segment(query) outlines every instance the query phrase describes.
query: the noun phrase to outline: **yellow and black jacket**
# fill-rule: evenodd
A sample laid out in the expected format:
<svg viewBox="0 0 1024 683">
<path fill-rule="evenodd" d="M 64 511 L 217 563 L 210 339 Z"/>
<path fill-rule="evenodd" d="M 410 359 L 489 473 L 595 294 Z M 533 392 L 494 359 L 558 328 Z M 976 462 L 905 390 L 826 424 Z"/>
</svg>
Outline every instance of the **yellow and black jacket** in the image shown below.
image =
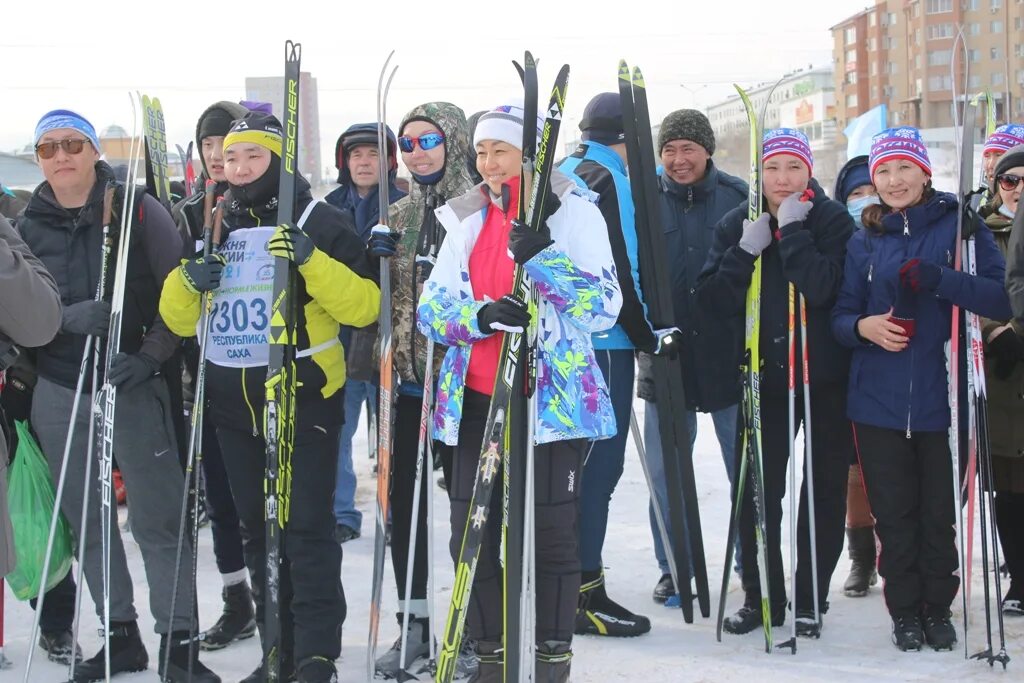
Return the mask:
<svg viewBox="0 0 1024 683">
<path fill-rule="evenodd" d="M 299 429 L 340 424 L 343 415 L 341 390 L 346 376 L 344 348 L 336 341 L 341 324 L 363 327 L 377 320 L 380 304 L 380 294 L 375 272 L 367 260 L 364 245 L 354 231 L 351 218 L 346 214 L 320 201 L 302 225 L 316 247 L 309 261 L 298 268 L 298 292 L 297 351 L 321 349 L 296 361 L 298 383 L 296 416 Z M 208 360 L 206 383 L 207 406 L 215 425 L 225 428 L 251 430 L 254 435 L 262 434 L 266 366 L 241 368 L 221 366 Z M 160 312 L 169 328 L 180 336 L 195 336 L 201 308 L 201 297 L 186 287 L 180 266 L 165 279 L 160 301 Z M 277 225 L 276 200 L 262 207 L 247 207 L 231 197 L 227 196 L 221 244 L 234 230 Z M 304 179 L 300 181 L 294 219 L 298 219 L 313 200 Z"/>
</svg>

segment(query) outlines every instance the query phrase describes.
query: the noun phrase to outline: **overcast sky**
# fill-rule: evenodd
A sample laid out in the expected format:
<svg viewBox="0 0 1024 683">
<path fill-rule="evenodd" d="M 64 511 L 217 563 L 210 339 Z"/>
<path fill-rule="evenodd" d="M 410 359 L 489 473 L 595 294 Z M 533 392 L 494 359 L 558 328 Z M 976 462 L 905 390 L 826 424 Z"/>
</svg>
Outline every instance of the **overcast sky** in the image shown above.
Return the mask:
<svg viewBox="0 0 1024 683">
<path fill-rule="evenodd" d="M 389 101 L 389 123 L 396 127 L 405 112 L 423 101 L 450 100 L 470 112 L 490 107 L 519 90 L 518 78 L 510 62 L 529 48 L 540 61 L 541 88 L 546 90 L 558 66 L 567 61 L 572 66 L 567 103 L 568 124 L 574 131 L 585 103 L 596 93 L 616 89 L 617 62 L 621 56 L 644 70 L 655 120 L 676 108 L 714 103 L 730 94 L 732 81 L 745 85 L 778 78 L 783 72 L 831 61 L 831 26 L 870 4 L 871 0 L 830 0 L 826 4 L 794 0 L 573 1 L 561 0 L 498 2 L 493 0 L 375 1 L 250 0 L 223 3 L 109 0 L 105 2 L 5 0 L 3 8 L 0 151 L 28 144 L 39 115 L 53 108 L 75 108 L 100 130 L 114 123 L 130 128 L 129 89 L 159 97 L 164 105 L 169 145 L 184 144 L 193 137 L 197 117 L 212 101 L 243 98 L 245 76 L 282 76 L 285 38 L 303 43 L 302 68 L 318 79 L 322 148 L 332 154 L 335 136 L 350 123 L 375 120 L 375 83 L 385 56 L 394 48 L 399 66 Z"/>
</svg>

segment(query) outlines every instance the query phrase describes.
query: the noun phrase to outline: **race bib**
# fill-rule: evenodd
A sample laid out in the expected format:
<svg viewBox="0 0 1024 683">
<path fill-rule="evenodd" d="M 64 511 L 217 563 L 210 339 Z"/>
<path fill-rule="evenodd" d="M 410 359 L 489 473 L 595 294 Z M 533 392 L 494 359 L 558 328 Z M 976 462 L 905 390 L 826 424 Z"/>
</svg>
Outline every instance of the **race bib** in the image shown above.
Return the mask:
<svg viewBox="0 0 1024 683">
<path fill-rule="evenodd" d="M 269 361 L 268 331 L 270 302 L 273 290 L 274 258 L 268 251 L 267 244 L 276 228 L 271 227 L 240 228 L 232 231 L 218 251 L 226 260 L 220 287 L 215 291 L 211 313 L 207 351 L 207 359 L 218 366 L 240 368 L 266 366 Z"/>
</svg>

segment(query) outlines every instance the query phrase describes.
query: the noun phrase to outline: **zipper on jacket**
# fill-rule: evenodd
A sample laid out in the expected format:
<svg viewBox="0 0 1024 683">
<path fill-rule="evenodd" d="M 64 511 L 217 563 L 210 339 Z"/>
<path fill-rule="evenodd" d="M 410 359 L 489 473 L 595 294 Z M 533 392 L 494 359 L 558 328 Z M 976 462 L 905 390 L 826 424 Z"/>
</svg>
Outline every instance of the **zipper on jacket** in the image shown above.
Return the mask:
<svg viewBox="0 0 1024 683">
<path fill-rule="evenodd" d="M 693 188 L 692 186 L 687 188 L 687 194 L 688 206 L 684 213 L 686 213 L 693 208 L 694 204 Z"/>
<path fill-rule="evenodd" d="M 907 215 L 905 211 L 900 211 L 903 218 L 904 224 L 904 228 L 903 233 L 905 237 L 910 237 L 910 231 L 909 220 Z"/>
<path fill-rule="evenodd" d="M 913 365 L 914 357 L 913 350 L 910 348 L 911 356 L 911 374 L 909 392 L 907 417 L 906 438 L 908 440 L 912 438 L 911 427 L 912 402 L 913 398 Z"/>
</svg>

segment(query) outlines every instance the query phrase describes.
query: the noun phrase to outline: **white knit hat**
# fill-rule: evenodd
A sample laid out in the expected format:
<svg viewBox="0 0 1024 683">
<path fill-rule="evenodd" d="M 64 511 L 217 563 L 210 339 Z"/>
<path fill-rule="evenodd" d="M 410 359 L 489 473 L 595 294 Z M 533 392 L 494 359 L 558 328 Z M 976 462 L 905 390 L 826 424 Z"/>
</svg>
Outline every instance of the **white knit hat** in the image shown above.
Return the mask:
<svg viewBox="0 0 1024 683">
<path fill-rule="evenodd" d="M 518 149 L 522 149 L 523 141 L 523 125 L 524 115 L 523 98 L 520 96 L 512 99 L 507 103 L 499 105 L 481 115 L 474 132 L 473 142 L 475 146 L 484 140 L 498 140 L 511 145 Z M 536 123 L 537 135 L 539 139 L 544 120 L 538 115 Z"/>
</svg>

